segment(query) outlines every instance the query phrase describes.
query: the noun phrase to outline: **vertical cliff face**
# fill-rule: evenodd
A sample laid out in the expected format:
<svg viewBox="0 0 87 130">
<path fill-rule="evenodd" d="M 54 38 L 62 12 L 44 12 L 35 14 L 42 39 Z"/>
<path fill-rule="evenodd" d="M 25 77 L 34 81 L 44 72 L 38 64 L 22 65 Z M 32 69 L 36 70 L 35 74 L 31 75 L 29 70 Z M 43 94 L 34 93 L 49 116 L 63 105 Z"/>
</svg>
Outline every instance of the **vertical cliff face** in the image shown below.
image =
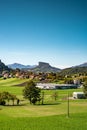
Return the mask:
<svg viewBox="0 0 87 130">
<path fill-rule="evenodd" d="M 40 62 L 39 63 L 39 67 L 52 67 L 48 64 L 50 63 Z"/>
</svg>

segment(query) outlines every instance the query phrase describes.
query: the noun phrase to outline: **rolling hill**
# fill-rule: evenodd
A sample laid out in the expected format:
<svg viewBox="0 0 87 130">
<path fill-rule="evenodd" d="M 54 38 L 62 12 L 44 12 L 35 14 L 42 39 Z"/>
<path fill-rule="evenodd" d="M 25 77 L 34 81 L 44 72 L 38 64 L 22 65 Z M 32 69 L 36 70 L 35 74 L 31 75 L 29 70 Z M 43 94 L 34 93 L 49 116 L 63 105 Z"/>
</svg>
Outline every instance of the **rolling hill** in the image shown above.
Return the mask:
<svg viewBox="0 0 87 130">
<path fill-rule="evenodd" d="M 73 67 L 64 69 L 59 73 L 62 75 L 67 75 L 80 74 L 87 74 L 87 67 L 80 67 L 76 66 L 78 67 Z"/>
</svg>

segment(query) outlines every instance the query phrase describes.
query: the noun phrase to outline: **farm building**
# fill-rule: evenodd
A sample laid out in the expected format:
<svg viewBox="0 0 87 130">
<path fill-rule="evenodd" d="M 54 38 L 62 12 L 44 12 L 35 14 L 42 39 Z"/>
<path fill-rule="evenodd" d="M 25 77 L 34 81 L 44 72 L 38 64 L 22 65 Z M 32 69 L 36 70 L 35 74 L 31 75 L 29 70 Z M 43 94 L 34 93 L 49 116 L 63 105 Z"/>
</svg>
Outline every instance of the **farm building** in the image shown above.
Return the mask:
<svg viewBox="0 0 87 130">
<path fill-rule="evenodd" d="M 85 94 L 82 92 L 73 92 L 73 98 L 76 99 L 84 99 L 85 98 Z"/>
<path fill-rule="evenodd" d="M 60 84 L 46 83 L 37 83 L 37 85 L 35 85 L 39 88 L 44 89 L 73 89 L 78 88 L 78 85 L 72 84 Z"/>
</svg>

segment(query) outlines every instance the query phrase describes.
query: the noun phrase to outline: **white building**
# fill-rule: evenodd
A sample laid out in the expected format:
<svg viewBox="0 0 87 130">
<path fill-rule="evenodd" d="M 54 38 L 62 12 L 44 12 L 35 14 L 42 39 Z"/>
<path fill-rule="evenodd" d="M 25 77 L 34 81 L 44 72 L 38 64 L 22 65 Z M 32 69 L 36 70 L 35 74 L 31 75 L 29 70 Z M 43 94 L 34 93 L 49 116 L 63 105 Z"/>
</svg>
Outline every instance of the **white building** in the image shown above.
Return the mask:
<svg viewBox="0 0 87 130">
<path fill-rule="evenodd" d="M 73 89 L 78 88 L 78 85 L 72 84 L 60 84 L 46 83 L 37 83 L 37 87 L 43 89 Z"/>
<path fill-rule="evenodd" d="M 76 99 L 84 99 L 85 98 L 85 94 L 82 92 L 73 92 L 73 98 Z"/>
</svg>

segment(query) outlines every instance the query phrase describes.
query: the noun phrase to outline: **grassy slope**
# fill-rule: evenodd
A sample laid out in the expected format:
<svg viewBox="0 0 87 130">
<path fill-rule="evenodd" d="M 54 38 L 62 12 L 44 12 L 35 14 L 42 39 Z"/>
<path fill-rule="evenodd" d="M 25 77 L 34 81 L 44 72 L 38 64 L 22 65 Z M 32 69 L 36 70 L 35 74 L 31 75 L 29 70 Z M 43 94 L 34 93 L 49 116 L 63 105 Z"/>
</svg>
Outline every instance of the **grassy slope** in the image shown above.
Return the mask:
<svg viewBox="0 0 87 130">
<path fill-rule="evenodd" d="M 56 90 L 58 91 L 59 99 L 55 102 L 51 97 L 51 96 L 54 91 L 51 90 L 45 91 L 45 104 L 47 105 L 38 105 L 34 106 L 29 104 L 27 100 L 24 100 L 21 94 L 22 94 L 23 87 L 18 87 L 12 86 L 18 84 L 25 82 L 25 80 L 16 79 L 14 78 L 15 79 L 10 79 L 6 80 L 0 79 L 0 91 L 8 91 L 12 93 L 17 95 L 22 100 L 20 103 L 21 106 L 0 106 L 0 129 L 3 130 L 42 130 L 64 130 L 78 130 L 76 129 L 82 130 L 87 129 L 87 123 L 86 125 L 87 115 L 87 100 L 70 100 L 70 118 L 66 118 L 67 112 L 67 101 L 65 97 L 67 96 L 67 92 L 69 91 L 69 92 L 71 95 L 73 91 L 81 91 L 81 90 Z"/>
<path fill-rule="evenodd" d="M 22 93 L 23 87 L 19 87 L 15 86 L 15 85 L 23 83 L 29 80 L 30 79 L 22 79 L 10 78 L 12 79 L 8 79 L 6 80 L 0 79 L 0 91 L 7 91 L 13 93 L 11 94 L 22 95 Z"/>
</svg>

